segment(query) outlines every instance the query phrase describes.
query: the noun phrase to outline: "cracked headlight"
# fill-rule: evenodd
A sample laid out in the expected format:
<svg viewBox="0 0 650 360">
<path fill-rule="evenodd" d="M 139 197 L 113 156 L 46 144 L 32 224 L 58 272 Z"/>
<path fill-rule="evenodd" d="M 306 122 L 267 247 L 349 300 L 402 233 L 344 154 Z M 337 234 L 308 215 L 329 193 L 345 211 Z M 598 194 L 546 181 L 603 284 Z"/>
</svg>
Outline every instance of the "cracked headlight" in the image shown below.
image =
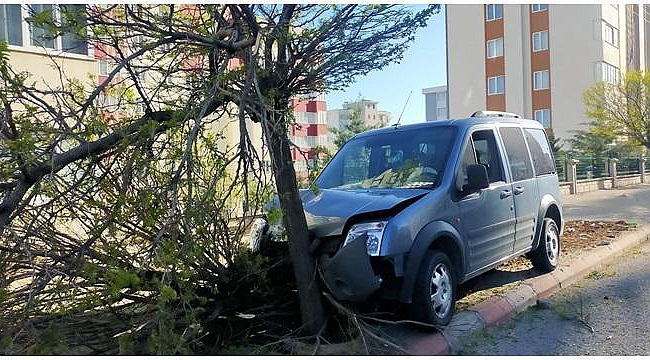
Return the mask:
<svg viewBox="0 0 650 360">
<path fill-rule="evenodd" d="M 344 246 L 362 236 L 367 234 L 366 242 L 367 254 L 371 256 L 379 256 L 381 245 L 383 235 L 387 221 L 377 221 L 375 222 L 366 222 L 353 225 L 349 230 L 343 245 Z"/>
</svg>

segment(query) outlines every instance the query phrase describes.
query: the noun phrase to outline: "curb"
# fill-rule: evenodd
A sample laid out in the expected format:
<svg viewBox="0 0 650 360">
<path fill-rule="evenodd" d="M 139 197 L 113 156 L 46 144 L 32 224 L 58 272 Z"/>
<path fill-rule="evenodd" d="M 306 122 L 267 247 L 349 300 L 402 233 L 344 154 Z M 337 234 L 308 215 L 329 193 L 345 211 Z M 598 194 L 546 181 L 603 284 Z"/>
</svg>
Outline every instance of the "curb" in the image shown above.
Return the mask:
<svg viewBox="0 0 650 360">
<path fill-rule="evenodd" d="M 611 263 L 629 249 L 645 241 L 650 240 L 650 224 L 637 225 L 637 230 L 623 235 L 609 244 L 587 252 L 588 256 L 584 256 L 565 265 L 561 265 L 555 271 L 526 280 L 515 289 L 501 295 L 494 296 L 484 301 L 454 315 L 450 323 L 439 333 L 418 336 L 411 338 L 405 348 L 411 355 L 452 355 L 462 349 L 462 339 L 478 330 L 503 323 L 517 314 L 536 304 L 537 300 L 546 298 L 586 277 L 589 273 Z"/>
</svg>

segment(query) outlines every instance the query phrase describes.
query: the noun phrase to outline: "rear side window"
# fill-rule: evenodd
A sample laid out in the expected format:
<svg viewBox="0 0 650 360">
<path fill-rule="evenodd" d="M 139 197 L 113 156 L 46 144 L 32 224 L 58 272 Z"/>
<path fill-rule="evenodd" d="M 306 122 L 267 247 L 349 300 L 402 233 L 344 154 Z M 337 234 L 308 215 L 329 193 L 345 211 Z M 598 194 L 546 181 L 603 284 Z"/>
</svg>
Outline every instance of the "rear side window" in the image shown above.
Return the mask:
<svg viewBox="0 0 650 360">
<path fill-rule="evenodd" d="M 542 129 L 524 129 L 524 133 L 529 147 L 536 176 L 550 174 L 555 172 L 555 170 L 552 153 L 546 136 Z"/>
<path fill-rule="evenodd" d="M 499 130 L 505 146 L 507 157 L 509 161 L 511 173 L 513 178 L 512 181 L 518 181 L 533 178 L 533 173 L 532 166 L 526 145 L 520 128 L 510 127 L 504 127 Z"/>
</svg>

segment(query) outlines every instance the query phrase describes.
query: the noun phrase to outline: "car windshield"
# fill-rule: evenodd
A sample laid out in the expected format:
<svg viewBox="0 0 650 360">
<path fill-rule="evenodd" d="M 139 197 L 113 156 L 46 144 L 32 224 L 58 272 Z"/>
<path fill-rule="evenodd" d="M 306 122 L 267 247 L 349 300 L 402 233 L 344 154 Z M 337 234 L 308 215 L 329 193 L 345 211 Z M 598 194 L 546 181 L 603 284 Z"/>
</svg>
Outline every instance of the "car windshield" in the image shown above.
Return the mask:
<svg viewBox="0 0 650 360">
<path fill-rule="evenodd" d="M 346 143 L 323 171 L 316 181 L 318 188 L 330 189 L 410 188 L 433 188 L 439 185 L 456 132 L 454 127 L 446 126 L 432 126 L 426 128 L 404 129 L 355 138 Z"/>
</svg>

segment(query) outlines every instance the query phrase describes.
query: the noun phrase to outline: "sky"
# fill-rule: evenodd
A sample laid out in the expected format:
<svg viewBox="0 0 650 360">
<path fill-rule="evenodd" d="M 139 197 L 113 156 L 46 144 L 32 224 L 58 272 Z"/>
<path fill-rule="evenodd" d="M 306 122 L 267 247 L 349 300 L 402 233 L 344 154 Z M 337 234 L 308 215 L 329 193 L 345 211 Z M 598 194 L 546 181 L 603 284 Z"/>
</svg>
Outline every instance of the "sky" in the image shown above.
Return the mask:
<svg viewBox="0 0 650 360">
<path fill-rule="evenodd" d="M 426 28 L 422 28 L 416 33 L 416 37 L 407 50 L 401 64 L 392 64 L 379 71 L 373 71 L 362 77 L 358 78 L 356 82 L 344 91 L 330 92 L 327 96 L 327 109 L 339 109 L 344 101 L 354 101 L 361 96 L 361 97 L 379 102 L 379 109 L 392 112 L 393 123 L 397 120 L 408 99 L 410 90 L 412 93 L 403 113 L 401 123 L 404 124 L 421 122 L 425 121 L 425 102 L 421 89 L 446 84 L 446 54 L 444 5 L 440 12 L 431 17 Z"/>
</svg>

